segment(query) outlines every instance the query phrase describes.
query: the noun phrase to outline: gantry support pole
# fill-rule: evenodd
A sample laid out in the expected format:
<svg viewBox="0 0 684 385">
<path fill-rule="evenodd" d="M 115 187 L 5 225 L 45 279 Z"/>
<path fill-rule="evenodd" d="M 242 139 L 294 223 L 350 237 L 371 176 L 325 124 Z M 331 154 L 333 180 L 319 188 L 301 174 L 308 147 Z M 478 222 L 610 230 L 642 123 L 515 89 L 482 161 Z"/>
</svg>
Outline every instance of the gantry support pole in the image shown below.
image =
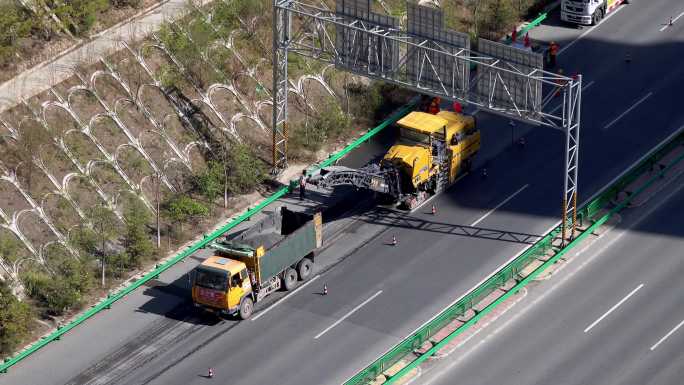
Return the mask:
<svg viewBox="0 0 684 385">
<path fill-rule="evenodd" d="M 563 120 L 565 131 L 565 162 L 564 169 L 565 173 L 564 184 L 564 193 L 562 203 L 562 245 L 565 245 L 566 241 L 574 238 L 577 220 L 577 192 L 580 126 L 581 108 L 581 90 L 582 79 L 581 75 L 577 75 L 576 81 L 572 82 L 570 87 L 566 87 L 563 94 L 565 107 Z M 570 231 L 568 235 L 568 226 Z"/>
<path fill-rule="evenodd" d="M 287 9 L 291 4 L 292 0 L 274 0 L 273 15 L 273 82 L 274 86 L 273 95 L 273 113 L 272 124 L 273 128 L 272 149 L 272 172 L 275 176 L 287 167 L 287 132 L 288 102 L 287 104 L 289 86 L 288 75 L 288 49 L 290 44 L 291 26 L 291 12 Z"/>
</svg>

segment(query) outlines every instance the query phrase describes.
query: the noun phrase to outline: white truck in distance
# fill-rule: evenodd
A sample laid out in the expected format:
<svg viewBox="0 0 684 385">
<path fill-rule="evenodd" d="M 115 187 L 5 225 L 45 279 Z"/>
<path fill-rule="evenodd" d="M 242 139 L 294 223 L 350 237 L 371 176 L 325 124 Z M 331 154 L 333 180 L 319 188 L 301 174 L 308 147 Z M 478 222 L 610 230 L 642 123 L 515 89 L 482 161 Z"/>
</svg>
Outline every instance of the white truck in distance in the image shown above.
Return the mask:
<svg viewBox="0 0 684 385">
<path fill-rule="evenodd" d="M 572 23 L 584 25 L 596 25 L 609 13 L 616 9 L 622 3 L 628 4 L 629 0 L 580 0 L 574 1 L 566 0 L 562 0 L 561 9 L 561 17 L 562 21 Z"/>
</svg>

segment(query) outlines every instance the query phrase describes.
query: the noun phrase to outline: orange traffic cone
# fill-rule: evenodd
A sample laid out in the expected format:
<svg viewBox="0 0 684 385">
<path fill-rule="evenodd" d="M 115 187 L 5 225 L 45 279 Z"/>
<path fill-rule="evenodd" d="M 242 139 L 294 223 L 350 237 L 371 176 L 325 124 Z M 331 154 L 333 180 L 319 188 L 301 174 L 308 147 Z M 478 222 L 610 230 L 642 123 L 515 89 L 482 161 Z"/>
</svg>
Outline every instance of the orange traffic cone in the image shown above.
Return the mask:
<svg viewBox="0 0 684 385">
<path fill-rule="evenodd" d="M 396 246 L 397 244 L 397 240 L 395 234 L 394 236 L 393 234 L 392 239 L 391 245 Z"/>
<path fill-rule="evenodd" d="M 433 204 L 431 208 L 431 211 L 432 215 L 436 215 L 437 213 L 435 205 Z"/>
<path fill-rule="evenodd" d="M 325 295 L 329 294 L 328 293 L 327 284 L 324 284 L 323 290 L 322 294 Z"/>
</svg>

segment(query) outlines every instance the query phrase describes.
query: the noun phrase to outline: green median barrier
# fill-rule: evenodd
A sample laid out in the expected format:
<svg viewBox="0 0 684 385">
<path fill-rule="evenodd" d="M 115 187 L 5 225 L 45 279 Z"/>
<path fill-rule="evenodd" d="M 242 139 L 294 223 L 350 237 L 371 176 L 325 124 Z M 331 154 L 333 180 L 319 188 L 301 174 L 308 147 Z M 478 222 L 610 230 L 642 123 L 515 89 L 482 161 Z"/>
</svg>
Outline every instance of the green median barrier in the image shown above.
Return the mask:
<svg viewBox="0 0 684 385">
<path fill-rule="evenodd" d="M 518 32 L 518 37 L 524 38 L 525 34 L 531 30 L 538 26 L 547 18 L 548 14 L 545 12 L 540 14 L 533 20 L 528 24 L 522 28 Z M 503 43 L 510 44 L 512 40 L 512 36 L 507 36 Z"/>
<path fill-rule="evenodd" d="M 553 249 L 553 242 L 561 232 L 560 224 L 541 239 L 475 289 L 435 317 L 347 381 L 343 385 L 363 385 L 371 383 L 388 369 L 418 349 L 441 329 L 457 318 L 463 315 L 476 304 L 513 278 L 517 281 L 516 285 L 503 295 L 487 306 L 450 334 L 427 350 L 382 383 L 388 385 L 393 384 L 445 346 L 452 340 L 469 328 L 497 306 L 516 293 L 547 268 L 552 265 L 614 215 L 622 210 L 640 194 L 665 175 L 667 171 L 684 159 L 684 153 L 667 165 L 657 166 L 663 157 L 678 146 L 684 145 L 684 128 L 672 134 L 669 138 L 652 150 L 640 161 L 617 178 L 617 180 L 580 209 L 580 218 L 590 219 L 616 201 L 620 192 L 635 181 L 645 172 L 656 166 L 662 169 L 634 191 L 624 200 L 610 209 L 564 247 L 548 259 L 549 251 Z M 525 278 L 517 275 L 534 260 L 546 261 Z"/>
<path fill-rule="evenodd" d="M 93 306 L 88 310 L 66 325 L 60 327 L 52 333 L 44 337 L 15 356 L 10 358 L 6 358 L 0 366 L 0 373 L 6 373 L 8 369 L 54 340 L 59 340 L 61 336 L 101 311 L 110 308 L 113 303 L 124 297 L 149 281 L 158 278 L 160 274 L 164 272 L 176 264 L 204 247 L 208 244 L 259 212 L 277 200 L 294 190 L 297 185 L 296 181 L 291 181 L 290 184 L 278 190 L 272 195 L 257 205 L 218 229 L 205 236 L 199 241 L 188 247 L 183 251 L 126 287 L 115 293 L 110 295 L 104 300 Z M 329 166 L 387 127 L 395 122 L 412 110 L 416 102 L 415 100 L 402 107 L 381 123 L 337 153 L 332 154 L 328 159 L 313 167 L 318 168 Z"/>
</svg>

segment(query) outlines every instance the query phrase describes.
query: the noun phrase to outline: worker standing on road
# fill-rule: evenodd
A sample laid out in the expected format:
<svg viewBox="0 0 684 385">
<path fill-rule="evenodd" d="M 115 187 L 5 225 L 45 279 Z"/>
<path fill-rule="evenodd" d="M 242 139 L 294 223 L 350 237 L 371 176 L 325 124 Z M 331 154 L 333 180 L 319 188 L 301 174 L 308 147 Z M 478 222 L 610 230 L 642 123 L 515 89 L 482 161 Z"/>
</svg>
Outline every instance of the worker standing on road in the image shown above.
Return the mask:
<svg viewBox="0 0 684 385">
<path fill-rule="evenodd" d="M 305 198 L 306 180 L 306 170 L 303 170 L 299 180 L 299 195 L 301 201 Z"/>
<path fill-rule="evenodd" d="M 559 45 L 554 41 L 552 41 L 549 46 L 549 63 L 551 68 L 554 68 L 556 65 L 558 52 L 559 50 Z"/>
<path fill-rule="evenodd" d="M 516 43 L 518 33 L 517 28 L 518 27 L 514 27 L 511 34 L 511 39 L 512 43 Z"/>
<path fill-rule="evenodd" d="M 435 115 L 440 112 L 440 108 L 441 98 L 435 96 L 432 100 L 428 109 L 428 113 Z"/>
</svg>

